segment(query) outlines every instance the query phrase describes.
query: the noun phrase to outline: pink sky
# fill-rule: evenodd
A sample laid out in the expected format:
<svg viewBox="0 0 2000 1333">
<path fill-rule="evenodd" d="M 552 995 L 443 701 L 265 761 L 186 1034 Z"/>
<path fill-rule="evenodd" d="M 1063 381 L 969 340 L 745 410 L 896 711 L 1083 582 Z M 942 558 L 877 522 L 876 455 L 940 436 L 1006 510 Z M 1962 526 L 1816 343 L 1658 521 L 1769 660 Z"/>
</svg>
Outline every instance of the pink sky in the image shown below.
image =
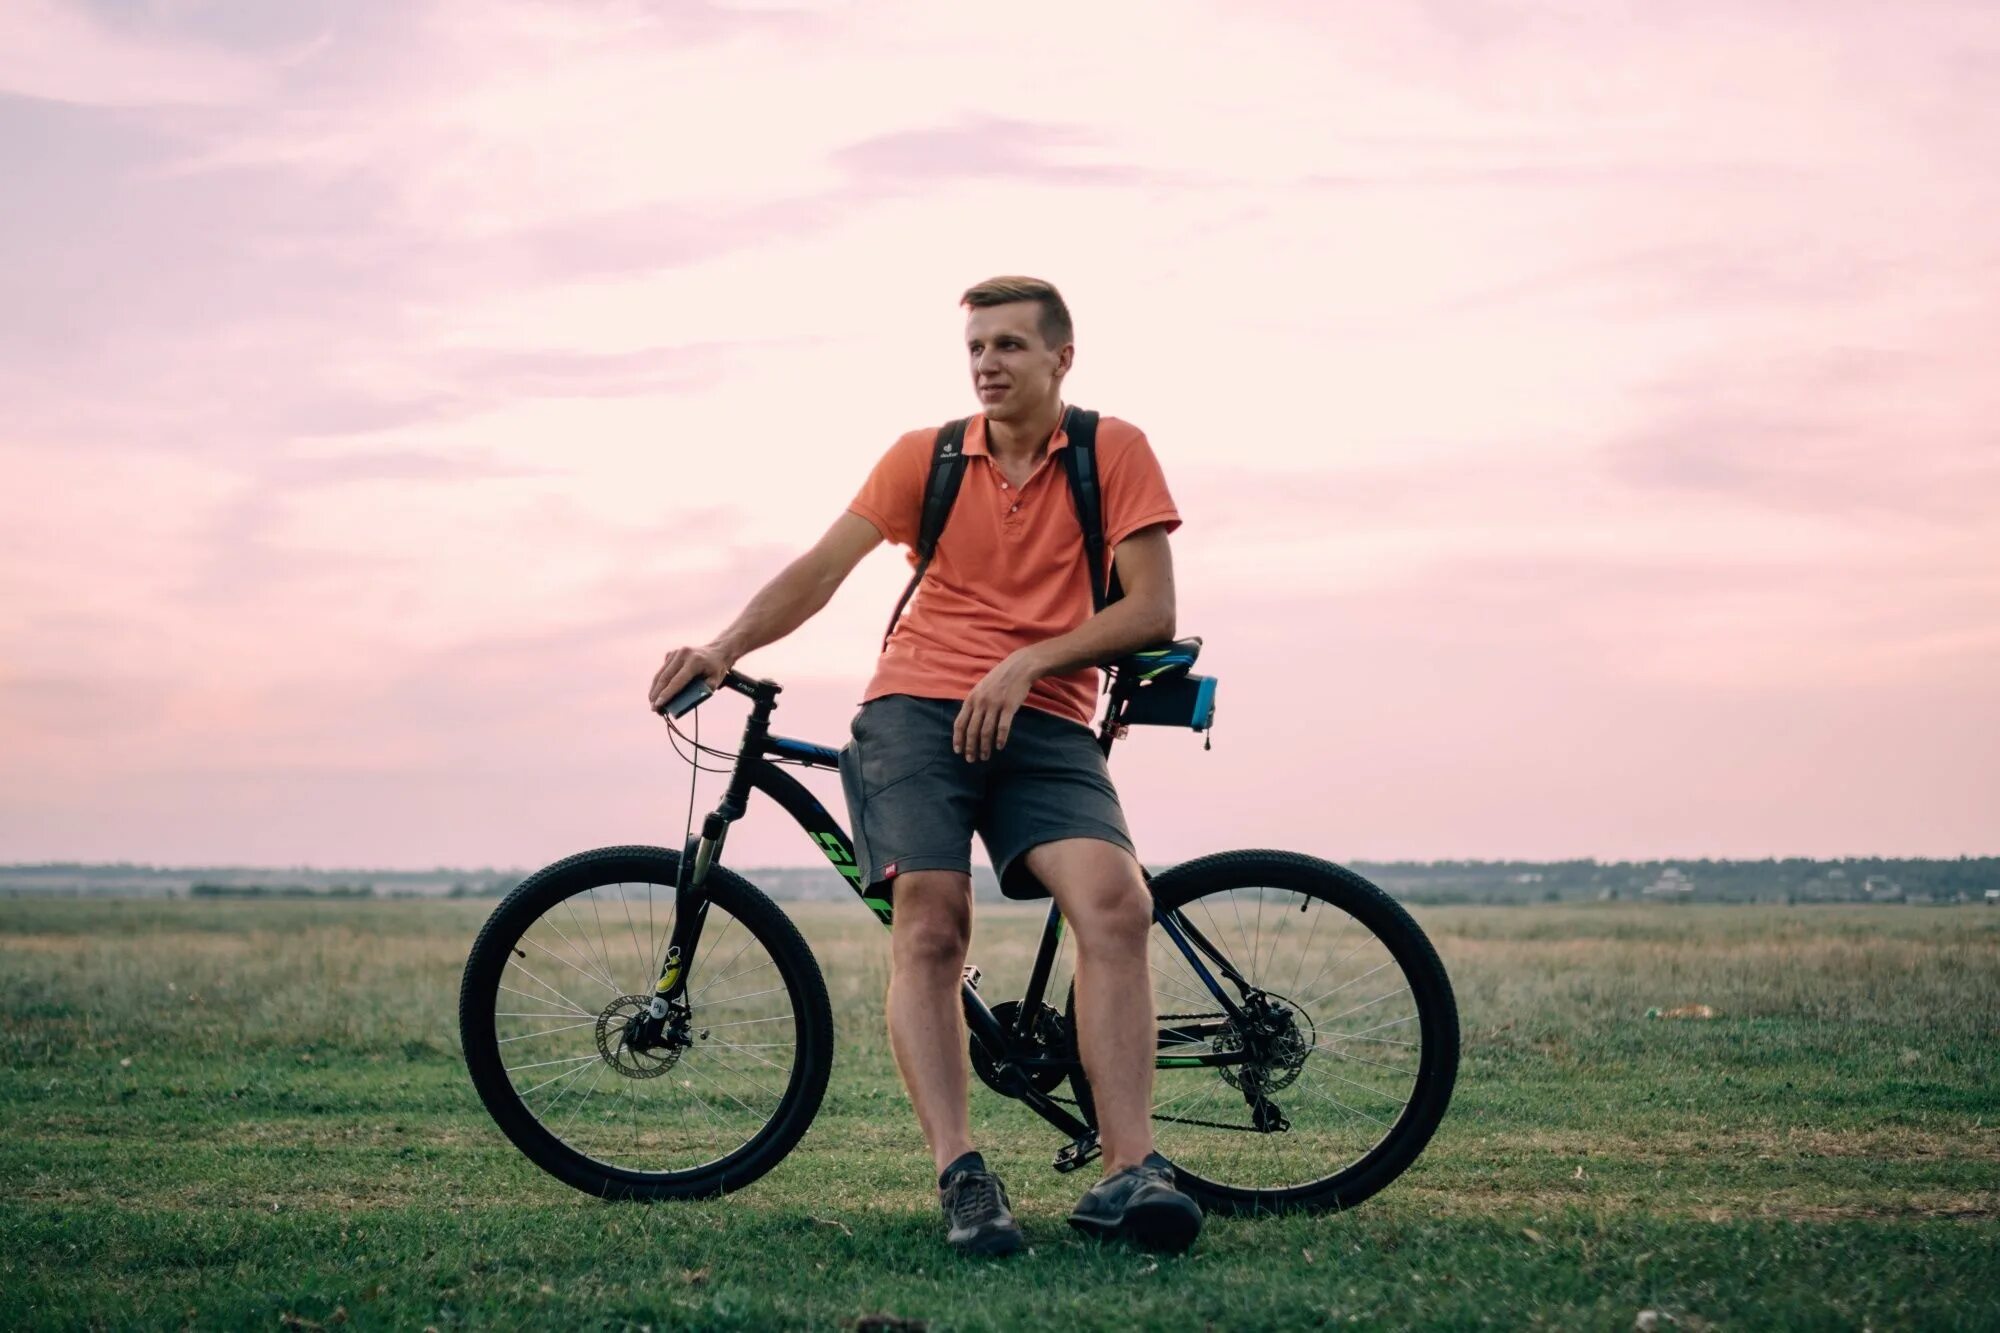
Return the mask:
<svg viewBox="0 0 2000 1333">
<path fill-rule="evenodd" d="M 1183 733 L 1138 736 L 1113 761 L 1144 856 L 1160 862 L 1233 845 L 1285 845 L 1337 858 L 1993 854 L 2000 830 L 2000 12 L 1987 3 L 1090 4 L 180 3 L 26 4 L 0 17 L 0 859 L 528 866 L 601 842 L 677 842 L 688 784 L 644 693 L 663 651 L 710 635 L 835 514 L 898 432 L 974 410 L 961 367 L 956 293 L 993 272 L 1035 272 L 1064 287 L 1080 333 L 1070 397 L 1146 428 L 1187 519 L 1175 542 L 1183 625 L 1222 684 L 1213 752 Z M 880 550 L 805 630 L 742 664 L 785 683 L 780 730 L 839 743 L 906 567 Z M 731 843 L 737 863 L 811 861 L 811 848 L 763 804 Z M 734 736 L 735 700 L 705 710 L 705 740 Z"/>
</svg>

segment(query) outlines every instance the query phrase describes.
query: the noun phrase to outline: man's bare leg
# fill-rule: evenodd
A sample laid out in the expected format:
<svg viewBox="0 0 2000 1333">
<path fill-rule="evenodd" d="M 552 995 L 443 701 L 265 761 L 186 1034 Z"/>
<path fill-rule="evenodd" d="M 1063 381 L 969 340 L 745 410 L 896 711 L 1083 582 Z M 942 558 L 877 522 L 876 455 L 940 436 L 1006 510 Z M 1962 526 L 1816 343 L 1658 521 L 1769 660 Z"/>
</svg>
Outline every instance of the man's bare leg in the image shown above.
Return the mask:
<svg viewBox="0 0 2000 1333">
<path fill-rule="evenodd" d="M 939 1172 L 973 1147 L 969 1123 L 967 1046 L 960 992 L 971 927 L 971 877 L 954 871 L 914 871 L 894 880 L 891 976 L 887 1002 L 888 1025 L 895 1059 Z"/>
<path fill-rule="evenodd" d="M 1080 1052 L 1096 1106 L 1105 1174 L 1138 1165 L 1155 1148 L 1150 1118 L 1157 1043 L 1156 1015 L 1147 946 L 1153 906 L 1136 860 L 1120 846 L 1097 839 L 1076 838 L 1041 844 L 1026 853 L 1028 866 L 1056 898 L 1076 940 L 1077 1023 Z"/>
</svg>

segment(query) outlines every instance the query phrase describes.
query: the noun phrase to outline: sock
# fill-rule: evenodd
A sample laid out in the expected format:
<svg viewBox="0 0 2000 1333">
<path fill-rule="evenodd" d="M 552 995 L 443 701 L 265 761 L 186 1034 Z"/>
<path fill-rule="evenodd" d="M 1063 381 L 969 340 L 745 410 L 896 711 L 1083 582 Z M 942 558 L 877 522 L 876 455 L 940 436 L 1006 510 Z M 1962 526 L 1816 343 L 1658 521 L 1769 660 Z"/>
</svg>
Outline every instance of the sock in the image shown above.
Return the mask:
<svg viewBox="0 0 2000 1333">
<path fill-rule="evenodd" d="M 981 1154 L 976 1150 L 961 1155 L 946 1166 L 938 1181 L 938 1188 L 943 1189 L 949 1177 L 967 1171 L 986 1171 L 986 1165 Z"/>
</svg>

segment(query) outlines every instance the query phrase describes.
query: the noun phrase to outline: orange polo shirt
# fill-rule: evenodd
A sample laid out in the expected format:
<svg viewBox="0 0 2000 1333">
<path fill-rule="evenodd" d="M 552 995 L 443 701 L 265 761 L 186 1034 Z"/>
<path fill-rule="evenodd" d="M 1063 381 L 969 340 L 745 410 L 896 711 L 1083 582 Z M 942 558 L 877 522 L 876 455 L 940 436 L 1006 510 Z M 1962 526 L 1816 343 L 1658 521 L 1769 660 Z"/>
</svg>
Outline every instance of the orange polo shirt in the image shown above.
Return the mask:
<svg viewBox="0 0 2000 1333">
<path fill-rule="evenodd" d="M 1069 632 L 1094 614 L 1080 523 L 1057 451 L 1068 446 L 1067 433 L 1057 429 L 1044 460 L 1022 486 L 1014 489 L 991 459 L 983 415 L 968 422 L 963 448 L 967 461 L 959 492 L 926 575 L 884 649 L 862 701 L 897 693 L 962 701 L 992 668 L 1015 650 Z M 1162 522 L 1172 531 L 1182 523 L 1145 434 L 1129 423 L 1103 415 L 1096 436 L 1107 554 L 1132 533 Z M 903 434 L 876 465 L 848 509 L 868 521 L 889 541 L 904 546 L 913 567 L 924 493 L 939 426 Z M 1089 726 L 1095 712 L 1100 673 L 1095 667 L 1037 680 L 1025 704 Z"/>
</svg>

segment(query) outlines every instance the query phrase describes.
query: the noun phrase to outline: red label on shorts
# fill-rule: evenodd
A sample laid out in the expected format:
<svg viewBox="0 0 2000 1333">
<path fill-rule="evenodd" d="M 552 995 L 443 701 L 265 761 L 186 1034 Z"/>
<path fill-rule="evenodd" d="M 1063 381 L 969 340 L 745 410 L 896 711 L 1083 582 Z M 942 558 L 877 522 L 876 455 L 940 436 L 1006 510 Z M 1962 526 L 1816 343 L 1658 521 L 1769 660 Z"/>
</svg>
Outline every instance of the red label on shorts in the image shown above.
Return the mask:
<svg viewBox="0 0 2000 1333">
<path fill-rule="evenodd" d="M 883 874 L 884 878 L 890 878 L 895 876 L 897 872 L 897 863 L 891 862 L 884 867 Z"/>
</svg>

